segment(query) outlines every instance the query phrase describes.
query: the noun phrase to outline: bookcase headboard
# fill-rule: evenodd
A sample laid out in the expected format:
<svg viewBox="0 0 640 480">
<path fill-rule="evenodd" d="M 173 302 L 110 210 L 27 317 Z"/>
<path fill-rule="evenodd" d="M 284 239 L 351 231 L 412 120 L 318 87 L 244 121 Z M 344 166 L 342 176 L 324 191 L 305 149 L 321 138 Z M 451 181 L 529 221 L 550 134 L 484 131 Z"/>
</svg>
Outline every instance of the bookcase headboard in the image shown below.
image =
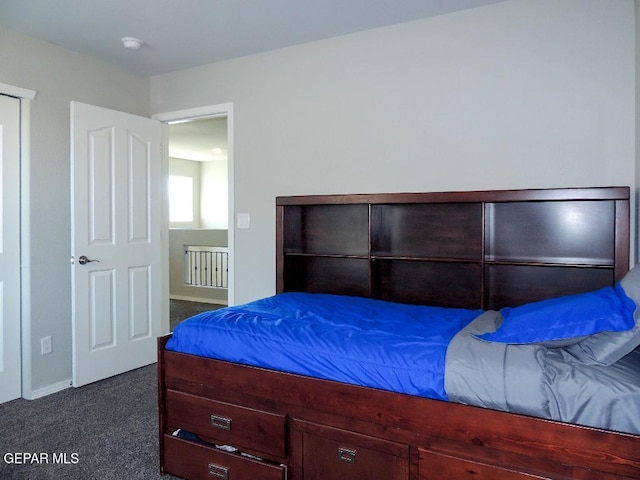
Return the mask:
<svg viewBox="0 0 640 480">
<path fill-rule="evenodd" d="M 276 198 L 277 228 L 277 292 L 300 291 L 372 297 L 396 302 L 470 308 L 496 309 L 551 297 L 593 290 L 620 280 L 629 269 L 629 187 L 595 187 L 555 189 L 297 196 Z"/>
</svg>

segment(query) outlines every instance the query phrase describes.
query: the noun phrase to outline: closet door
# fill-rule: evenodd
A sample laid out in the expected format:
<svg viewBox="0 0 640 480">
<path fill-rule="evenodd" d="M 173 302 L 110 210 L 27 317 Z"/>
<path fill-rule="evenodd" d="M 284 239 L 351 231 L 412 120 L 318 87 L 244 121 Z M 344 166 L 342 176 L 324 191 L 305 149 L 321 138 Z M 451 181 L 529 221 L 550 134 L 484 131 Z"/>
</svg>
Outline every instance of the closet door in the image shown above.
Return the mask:
<svg viewBox="0 0 640 480">
<path fill-rule="evenodd" d="M 0 403 L 15 399 L 21 396 L 20 320 L 20 259 L 19 236 L 20 229 L 19 212 L 19 142 L 20 102 L 17 98 L 0 95 L 0 300 Z"/>
</svg>

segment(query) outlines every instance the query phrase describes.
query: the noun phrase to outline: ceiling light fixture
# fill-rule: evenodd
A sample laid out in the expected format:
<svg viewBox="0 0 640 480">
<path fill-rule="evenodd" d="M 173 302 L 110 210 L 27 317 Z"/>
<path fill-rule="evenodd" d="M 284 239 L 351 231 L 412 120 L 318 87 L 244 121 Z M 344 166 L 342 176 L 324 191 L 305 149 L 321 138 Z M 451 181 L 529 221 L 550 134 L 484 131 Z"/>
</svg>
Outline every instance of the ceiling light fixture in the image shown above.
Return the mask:
<svg viewBox="0 0 640 480">
<path fill-rule="evenodd" d="M 144 43 L 143 41 L 135 37 L 122 37 L 121 40 L 125 48 L 135 51 L 139 50 Z"/>
</svg>

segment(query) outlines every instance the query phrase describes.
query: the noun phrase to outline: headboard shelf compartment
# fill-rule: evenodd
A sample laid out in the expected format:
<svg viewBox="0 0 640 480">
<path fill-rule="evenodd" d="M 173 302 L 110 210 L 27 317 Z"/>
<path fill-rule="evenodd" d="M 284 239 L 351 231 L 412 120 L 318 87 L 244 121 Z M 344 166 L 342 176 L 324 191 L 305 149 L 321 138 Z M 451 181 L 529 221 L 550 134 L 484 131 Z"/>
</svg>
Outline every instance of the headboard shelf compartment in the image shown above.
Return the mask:
<svg viewBox="0 0 640 480">
<path fill-rule="evenodd" d="M 628 187 L 600 187 L 596 188 L 459 192 L 295 196 L 277 198 L 277 291 L 305 291 L 364 296 L 399 302 L 475 308 L 497 308 L 516 305 L 554 295 L 576 293 L 611 284 L 620 279 L 629 267 Z M 580 281 L 564 282 L 567 276 L 578 277 Z M 525 280 L 528 290 L 519 287 Z M 564 283 L 571 286 L 563 290 Z"/>
<path fill-rule="evenodd" d="M 453 258 L 480 262 L 482 257 L 482 249 L 480 240 L 482 236 L 482 203 L 467 203 L 421 204 L 376 204 L 371 207 L 372 256 L 381 257 L 395 257 L 441 259 Z"/>
<path fill-rule="evenodd" d="M 368 257 L 369 247 L 368 241 L 369 233 L 368 204 L 353 204 L 347 205 L 292 206 L 285 211 L 285 222 L 292 227 L 287 229 L 284 248 L 289 253 L 320 255 Z"/>
<path fill-rule="evenodd" d="M 499 260 L 515 262 L 523 262 L 612 266 L 614 261 L 615 249 L 614 230 L 613 226 L 615 219 L 615 200 L 595 200 L 591 201 L 522 202 L 487 203 L 485 207 L 486 217 L 486 260 Z"/>
</svg>

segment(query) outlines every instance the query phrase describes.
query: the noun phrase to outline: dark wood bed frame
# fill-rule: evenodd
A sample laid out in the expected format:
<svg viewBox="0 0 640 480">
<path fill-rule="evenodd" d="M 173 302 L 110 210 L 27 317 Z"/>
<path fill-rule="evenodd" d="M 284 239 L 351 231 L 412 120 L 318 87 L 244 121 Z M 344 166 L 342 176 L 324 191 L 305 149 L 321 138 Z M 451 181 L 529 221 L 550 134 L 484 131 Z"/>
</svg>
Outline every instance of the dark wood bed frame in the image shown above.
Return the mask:
<svg viewBox="0 0 640 480">
<path fill-rule="evenodd" d="M 420 479 L 603 479 L 640 478 L 640 436 L 597 429 L 361 387 L 209 359 L 164 350 L 168 336 L 159 339 L 159 396 L 161 472 L 188 478 L 243 480 Z M 629 269 L 629 189 L 625 187 L 600 188 L 280 197 L 276 201 L 277 225 L 277 291 L 303 291 L 358 295 L 408 303 L 493 309 L 559 295 L 587 291 L 619 281 Z M 194 432 L 205 444 L 171 436 L 176 429 Z M 234 445 L 240 452 L 230 453 L 212 445 Z"/>
</svg>

